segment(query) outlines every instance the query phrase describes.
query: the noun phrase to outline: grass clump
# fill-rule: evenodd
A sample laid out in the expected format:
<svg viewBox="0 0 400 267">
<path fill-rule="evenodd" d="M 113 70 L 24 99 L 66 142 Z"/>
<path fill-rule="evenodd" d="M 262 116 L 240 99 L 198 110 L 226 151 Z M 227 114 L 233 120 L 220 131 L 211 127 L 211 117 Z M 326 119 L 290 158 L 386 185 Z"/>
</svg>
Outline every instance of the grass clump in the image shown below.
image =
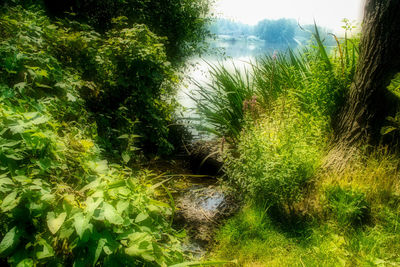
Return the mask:
<svg viewBox="0 0 400 267">
<path fill-rule="evenodd" d="M 362 223 L 363 223 L 369 214 L 370 207 L 365 197 L 364 193 L 359 192 L 349 189 L 344 189 L 339 186 L 333 186 L 326 189 L 325 194 L 326 199 L 328 208 L 330 213 L 334 215 L 336 220 L 338 224 L 344 227 L 360 225 Z"/>
<path fill-rule="evenodd" d="M 211 71 L 210 70 L 211 82 L 204 85 L 197 84 L 199 90 L 197 91 L 198 95 L 194 100 L 197 102 L 198 111 L 204 119 L 207 127 L 202 126 L 202 128 L 221 137 L 226 137 L 226 140 L 231 143 L 236 143 L 239 137 L 244 121 L 245 103 L 253 97 L 253 91 L 250 82 L 249 72 L 245 70 L 243 72 L 235 66 L 232 72 L 222 65 L 214 66 L 210 65 Z"/>
</svg>

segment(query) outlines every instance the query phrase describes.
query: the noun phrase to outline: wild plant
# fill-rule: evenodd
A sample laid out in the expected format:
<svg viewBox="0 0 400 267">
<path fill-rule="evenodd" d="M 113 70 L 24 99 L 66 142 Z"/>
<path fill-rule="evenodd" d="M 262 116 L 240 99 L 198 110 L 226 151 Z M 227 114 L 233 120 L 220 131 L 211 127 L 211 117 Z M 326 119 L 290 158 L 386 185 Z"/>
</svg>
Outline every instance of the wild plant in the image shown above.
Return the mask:
<svg viewBox="0 0 400 267">
<path fill-rule="evenodd" d="M 228 70 L 223 64 L 219 65 L 210 65 L 210 72 L 211 80 L 205 84 L 197 84 L 198 89 L 194 98 L 197 104 L 198 111 L 204 119 L 204 123 L 201 128 L 221 137 L 226 137 L 226 140 L 231 143 L 236 143 L 239 137 L 243 125 L 245 110 L 248 108 L 244 105 L 255 95 L 251 85 L 250 74 L 247 69 L 242 70 L 234 66 L 232 71 Z"/>
</svg>

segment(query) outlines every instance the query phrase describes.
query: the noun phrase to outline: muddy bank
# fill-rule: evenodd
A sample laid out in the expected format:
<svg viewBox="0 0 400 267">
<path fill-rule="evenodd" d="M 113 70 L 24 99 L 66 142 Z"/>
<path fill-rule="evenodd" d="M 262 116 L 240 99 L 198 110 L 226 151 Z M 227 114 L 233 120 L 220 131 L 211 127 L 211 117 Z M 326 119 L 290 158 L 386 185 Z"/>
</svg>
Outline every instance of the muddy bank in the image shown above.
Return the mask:
<svg viewBox="0 0 400 267">
<path fill-rule="evenodd" d="M 189 237 L 187 241 L 187 249 L 196 256 L 201 256 L 207 249 L 213 240 L 214 233 L 225 219 L 235 213 L 239 206 L 228 188 L 215 184 L 213 185 L 203 186 L 195 185 L 182 192 L 180 196 L 177 197 L 176 201 L 178 210 L 176 211 L 175 222 L 177 227 L 183 227 L 186 231 Z"/>
</svg>

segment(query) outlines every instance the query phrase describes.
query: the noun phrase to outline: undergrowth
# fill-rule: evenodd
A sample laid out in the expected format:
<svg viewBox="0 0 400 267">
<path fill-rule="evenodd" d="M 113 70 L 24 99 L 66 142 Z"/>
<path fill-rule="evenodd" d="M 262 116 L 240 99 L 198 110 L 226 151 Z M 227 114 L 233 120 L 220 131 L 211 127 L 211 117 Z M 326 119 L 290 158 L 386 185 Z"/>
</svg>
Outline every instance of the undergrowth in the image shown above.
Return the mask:
<svg viewBox="0 0 400 267">
<path fill-rule="evenodd" d="M 13 266 L 92 266 L 96 265 L 115 266 L 165 266 L 183 262 L 184 258 L 178 234 L 171 226 L 173 211 L 169 204 L 156 200 L 149 182 L 158 177 L 147 170 L 129 167 L 136 160 L 138 147 L 154 151 L 160 149 L 167 154 L 171 152 L 172 146 L 168 140 L 168 124 L 171 120 L 174 73 L 167 59 L 164 43 L 165 39 L 157 36 L 144 25 L 128 25 L 124 16 L 113 20 L 115 28 L 101 35 L 88 25 L 68 20 L 51 20 L 40 5 L 29 5 L 27 10 L 13 2 L 14 7 L 8 6 L 0 7 L 0 132 L 0 253 L 1 263 Z"/>
<path fill-rule="evenodd" d="M 231 132 L 218 131 L 220 135 L 234 144 L 225 154 L 225 169 L 227 182 L 235 188 L 237 193 L 246 203 L 240 212 L 225 223 L 218 232 L 212 256 L 227 259 L 238 259 L 240 266 L 392 266 L 400 264 L 399 241 L 399 194 L 398 155 L 384 147 L 363 149 L 342 172 L 324 168 L 323 164 L 332 134 L 331 121 L 342 104 L 353 77 L 358 55 L 357 37 L 337 39 L 337 47 L 328 53 L 315 26 L 314 40 L 310 46 L 299 51 L 265 56 L 253 63 L 249 81 L 249 89 L 246 93 L 218 82 L 221 77 L 214 74 L 215 82 L 224 93 L 218 96 L 224 100 L 225 96 L 242 100 L 242 113 L 236 112 L 236 119 L 241 122 L 235 130 L 241 134 L 233 136 L 225 136 Z M 221 110 L 234 110 L 228 101 L 221 109 L 213 103 L 213 96 L 199 100 L 211 102 L 200 105 L 214 108 L 212 117 L 218 128 L 224 128 L 228 117 Z M 235 72 L 230 74 L 239 80 L 244 78 Z M 207 92 L 207 86 L 199 88 L 200 92 Z M 201 107 L 200 112 L 207 117 L 210 110 L 206 114 Z M 352 30 L 351 25 L 346 24 L 345 29 Z M 226 116 L 215 121 L 216 116 Z"/>
</svg>

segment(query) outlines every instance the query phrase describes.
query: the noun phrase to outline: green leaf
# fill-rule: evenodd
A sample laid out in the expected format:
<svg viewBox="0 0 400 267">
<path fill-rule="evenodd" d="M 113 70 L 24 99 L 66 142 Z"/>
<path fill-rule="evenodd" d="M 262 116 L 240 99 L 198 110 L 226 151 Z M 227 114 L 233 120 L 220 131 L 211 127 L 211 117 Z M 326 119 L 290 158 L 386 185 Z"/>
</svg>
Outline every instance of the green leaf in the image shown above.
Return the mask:
<svg viewBox="0 0 400 267">
<path fill-rule="evenodd" d="M 16 226 L 14 226 L 10 231 L 6 233 L 0 244 L 0 254 L 1 256 L 5 256 L 9 254 L 9 252 L 18 245 L 20 235 L 18 230 Z"/>
<path fill-rule="evenodd" d="M 92 226 L 89 222 L 89 219 L 81 213 L 77 213 L 74 217 L 74 226 L 77 233 L 81 240 L 86 230 L 91 230 Z"/>
<path fill-rule="evenodd" d="M 17 267 L 32 267 L 33 265 L 33 260 L 29 258 L 27 258 L 19 262 L 16 266 Z"/>
<path fill-rule="evenodd" d="M 137 232 L 130 235 L 129 234 L 130 243 L 129 247 L 125 249 L 125 253 L 130 256 L 138 256 L 143 258 L 146 260 L 151 261 L 155 261 L 155 259 L 153 253 L 152 245 L 151 244 L 152 238 L 149 234 L 141 232 Z"/>
<path fill-rule="evenodd" d="M 121 155 L 124 162 L 126 165 L 130 160 L 131 158 L 129 154 L 125 151 L 126 152 L 121 153 L 123 154 Z"/>
<path fill-rule="evenodd" d="M 24 156 L 20 154 L 16 153 L 12 154 L 5 154 L 6 157 L 10 159 L 17 160 L 17 161 L 25 159 L 24 158 Z"/>
<path fill-rule="evenodd" d="M 0 178 L 0 192 L 5 193 L 9 191 L 8 189 L 13 188 L 15 185 L 11 179 L 9 178 Z"/>
<path fill-rule="evenodd" d="M 65 212 L 61 213 L 58 217 L 55 217 L 55 213 L 53 212 L 49 212 L 47 215 L 47 224 L 50 231 L 53 234 L 57 233 L 60 228 L 64 222 L 67 215 L 67 213 Z"/>
<path fill-rule="evenodd" d="M 93 214 L 93 213 L 103 201 L 103 199 L 102 198 L 98 198 L 95 202 L 92 197 L 88 197 L 86 201 L 86 210 L 88 214 Z"/>
<path fill-rule="evenodd" d="M 116 208 L 117 212 L 120 214 L 122 214 L 127 208 L 128 210 L 129 205 L 129 201 L 123 200 L 121 200 L 117 203 Z"/>
<path fill-rule="evenodd" d="M 68 101 L 75 102 L 76 101 L 76 97 L 69 93 L 67 93 L 67 96 L 66 94 Z"/>
<path fill-rule="evenodd" d="M 119 135 L 118 139 L 129 139 L 129 135 L 128 134 L 124 134 L 120 136 Z"/>
<path fill-rule="evenodd" d="M 38 259 L 42 259 L 54 256 L 54 251 L 52 247 L 48 244 L 46 240 L 42 239 L 37 243 L 42 246 L 43 246 L 43 250 L 36 253 L 36 255 Z"/>
<path fill-rule="evenodd" d="M 45 123 L 48 121 L 49 121 L 49 117 L 45 116 L 40 116 L 30 121 L 33 125 L 37 125 Z"/>
<path fill-rule="evenodd" d="M 40 84 L 42 83 L 35 82 L 35 85 L 40 88 L 51 89 L 53 88 L 45 84 Z"/>
<path fill-rule="evenodd" d="M 149 219 L 149 215 L 144 213 L 141 213 L 136 217 L 135 222 L 138 223 L 139 223 L 147 219 L 148 217 Z"/>
<path fill-rule="evenodd" d="M 95 253 L 94 258 L 93 265 L 95 265 L 99 258 L 103 249 L 103 248 L 105 245 L 107 241 L 105 238 L 101 238 L 98 242 L 98 243 Z"/>
<path fill-rule="evenodd" d="M 6 196 L 3 201 L 0 207 L 4 213 L 5 212 L 8 211 L 14 208 L 19 204 L 20 198 L 19 196 L 17 199 L 17 192 L 14 191 Z"/>
<path fill-rule="evenodd" d="M 120 225 L 123 223 L 123 218 L 119 215 L 114 207 L 107 203 L 104 203 L 103 207 L 104 209 L 104 216 L 106 220 L 113 224 Z"/>
<path fill-rule="evenodd" d="M 14 85 L 14 89 L 16 89 L 20 92 L 22 92 L 25 87 L 26 87 L 27 83 L 25 82 L 21 82 L 19 83 L 18 83 Z"/>
<path fill-rule="evenodd" d="M 382 127 L 381 130 L 381 135 L 385 135 L 390 133 L 391 132 L 398 130 L 398 128 L 397 127 L 389 126 L 385 126 L 387 127 Z"/>
<path fill-rule="evenodd" d="M 0 147 L 12 147 L 17 145 L 22 142 L 20 141 L 9 141 L 6 143 L 4 143 L 0 145 Z"/>
</svg>

